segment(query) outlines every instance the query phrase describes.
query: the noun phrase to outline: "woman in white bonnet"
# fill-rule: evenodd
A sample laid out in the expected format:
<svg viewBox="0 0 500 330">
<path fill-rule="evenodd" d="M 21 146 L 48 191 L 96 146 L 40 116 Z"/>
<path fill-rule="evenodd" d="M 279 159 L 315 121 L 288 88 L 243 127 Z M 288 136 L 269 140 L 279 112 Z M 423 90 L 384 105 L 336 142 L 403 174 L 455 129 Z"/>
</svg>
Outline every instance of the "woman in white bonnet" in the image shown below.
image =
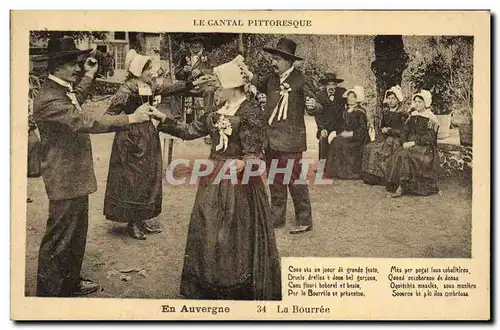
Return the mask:
<svg viewBox="0 0 500 330">
<path fill-rule="evenodd" d="M 364 146 L 370 141 L 368 130 L 366 111 L 361 105 L 364 100 L 364 88 L 360 86 L 355 86 L 351 89 L 346 91 L 342 97 L 347 98 L 345 110 L 342 113 L 342 123 L 337 124 L 341 131 L 335 133 L 336 135 L 332 140 L 328 151 L 328 155 L 326 167 L 326 176 L 332 178 L 343 180 L 356 180 L 360 179 Z"/>
<path fill-rule="evenodd" d="M 413 95 L 412 100 L 414 110 L 408 119 L 403 132 L 402 140 L 403 144 L 393 155 L 389 163 L 387 178 L 387 189 L 393 193 L 392 197 L 399 197 L 404 194 L 425 195 L 433 194 L 438 192 L 438 188 L 437 184 L 439 165 L 439 156 L 437 148 L 437 139 L 438 121 L 436 116 L 432 112 L 430 108 L 432 101 L 432 94 L 426 90 L 421 90 L 420 92 Z"/>
<path fill-rule="evenodd" d="M 162 207 L 162 157 L 159 133 L 152 121 L 131 126 L 130 130 L 116 132 L 110 158 L 104 206 L 104 214 L 108 220 L 128 224 L 127 229 L 128 234 L 135 239 L 144 240 L 147 233 L 159 233 L 162 229 L 152 227 L 144 221 L 157 217 L 161 213 Z M 127 79 L 120 87 L 114 96 L 106 113 L 112 115 L 132 113 L 137 107 L 145 103 L 153 104 L 156 95 L 166 96 L 181 93 L 192 88 L 203 80 L 192 83 L 178 82 L 174 84 L 155 85 L 153 79 L 152 61 L 149 57 L 138 54 L 135 50 L 130 50 L 126 57 L 125 66 L 128 73 Z"/>
<path fill-rule="evenodd" d="M 263 158 L 263 144 L 266 127 L 265 115 L 257 103 L 246 98 L 245 87 L 253 75 L 245 65 L 242 57 L 238 56 L 232 61 L 215 68 L 214 72 L 219 81 L 222 95 L 226 101 L 218 111 L 205 114 L 191 124 L 176 122 L 171 115 L 159 114 L 159 118 L 163 123 L 158 126 L 163 131 L 186 140 L 201 138 L 209 134 L 212 140 L 210 159 L 214 165 L 213 175 L 205 176 L 200 179 L 189 226 L 180 291 L 181 295 L 188 299 L 266 300 L 281 300 L 281 282 L 280 263 L 272 223 L 269 203 L 262 177 L 251 177 L 247 184 L 240 181 L 247 160 L 259 160 Z M 224 166 L 228 161 L 234 162 L 238 175 L 237 183 L 227 179 L 214 183 L 219 172 L 226 173 Z"/>
<path fill-rule="evenodd" d="M 381 132 L 374 141 L 365 146 L 363 157 L 362 176 L 364 183 L 375 185 L 386 185 L 385 181 L 387 169 L 387 162 L 392 154 L 402 145 L 401 138 L 402 131 L 409 114 L 403 103 L 404 97 L 402 90 L 400 86 L 393 86 L 385 92 L 385 96 L 383 101 L 384 106 L 381 112 Z"/>
</svg>

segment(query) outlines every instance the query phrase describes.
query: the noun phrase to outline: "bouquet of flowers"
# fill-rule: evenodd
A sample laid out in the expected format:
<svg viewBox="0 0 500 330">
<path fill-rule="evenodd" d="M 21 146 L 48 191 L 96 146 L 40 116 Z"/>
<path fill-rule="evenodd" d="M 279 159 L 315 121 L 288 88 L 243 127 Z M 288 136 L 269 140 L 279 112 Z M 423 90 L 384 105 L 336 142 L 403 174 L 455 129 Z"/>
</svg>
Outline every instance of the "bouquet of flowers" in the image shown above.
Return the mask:
<svg viewBox="0 0 500 330">
<path fill-rule="evenodd" d="M 228 138 L 232 133 L 232 127 L 231 123 L 228 118 L 227 118 L 223 115 L 221 115 L 215 126 L 218 129 L 220 138 L 219 144 L 215 147 L 217 151 L 223 149 L 224 152 L 227 148 L 228 144 Z"/>
</svg>

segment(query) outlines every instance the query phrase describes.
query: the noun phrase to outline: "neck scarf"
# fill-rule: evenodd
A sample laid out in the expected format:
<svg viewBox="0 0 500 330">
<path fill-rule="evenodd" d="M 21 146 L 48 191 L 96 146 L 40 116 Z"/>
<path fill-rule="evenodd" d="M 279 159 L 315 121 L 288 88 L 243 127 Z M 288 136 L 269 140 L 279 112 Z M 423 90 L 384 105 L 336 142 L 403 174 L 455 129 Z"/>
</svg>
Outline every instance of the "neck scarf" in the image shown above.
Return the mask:
<svg viewBox="0 0 500 330">
<path fill-rule="evenodd" d="M 71 102 L 79 111 L 83 111 L 80 104 L 79 103 L 73 90 L 72 84 L 49 73 L 48 78 L 61 86 L 62 86 L 68 89 L 68 91 L 66 94 L 71 101 Z"/>
<path fill-rule="evenodd" d="M 223 148 L 223 152 L 228 148 L 229 137 L 232 133 L 232 126 L 230 120 L 225 116 L 234 116 L 242 104 L 246 101 L 246 97 L 242 95 L 242 97 L 230 103 L 226 101 L 225 105 L 215 112 L 221 115 L 215 125 L 218 129 L 219 133 L 219 142 L 215 148 L 217 152 Z"/>
<path fill-rule="evenodd" d="M 271 127 L 275 117 L 277 116 L 277 121 L 284 120 L 288 119 L 287 118 L 288 106 L 289 94 L 292 90 L 289 84 L 285 82 L 294 69 L 293 65 L 292 67 L 280 75 L 280 98 L 269 119 L 268 123 Z"/>
<path fill-rule="evenodd" d="M 432 128 L 436 130 L 439 124 L 438 125 L 438 120 L 435 114 L 433 114 L 429 107 L 424 110 L 425 111 L 419 112 L 416 110 L 411 113 L 410 117 L 413 116 L 418 116 L 429 119 L 429 127 Z"/>
</svg>

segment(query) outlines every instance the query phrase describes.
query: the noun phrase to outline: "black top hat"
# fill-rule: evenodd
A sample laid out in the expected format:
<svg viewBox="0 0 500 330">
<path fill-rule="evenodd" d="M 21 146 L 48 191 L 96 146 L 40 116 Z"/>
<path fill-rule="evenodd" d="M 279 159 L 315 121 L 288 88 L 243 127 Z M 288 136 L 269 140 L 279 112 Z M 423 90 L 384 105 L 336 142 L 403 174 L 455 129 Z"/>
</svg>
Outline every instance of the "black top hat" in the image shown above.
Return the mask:
<svg viewBox="0 0 500 330">
<path fill-rule="evenodd" d="M 319 80 L 320 84 L 326 84 L 329 82 L 331 82 L 340 83 L 344 81 L 344 79 L 337 78 L 337 77 L 336 73 L 325 73 L 322 79 Z"/>
<path fill-rule="evenodd" d="M 74 39 L 70 37 L 63 37 L 61 38 L 55 38 L 49 40 L 47 49 L 47 53 L 32 59 L 35 61 L 41 61 L 49 59 L 60 58 L 64 57 L 71 56 L 85 55 L 93 51 L 93 49 L 81 50 L 77 49 Z"/>
<path fill-rule="evenodd" d="M 275 48 L 269 47 L 264 47 L 263 50 L 271 54 L 282 56 L 284 58 L 299 61 L 304 59 L 295 55 L 296 48 L 296 44 L 293 40 L 286 38 L 281 38 L 278 42 Z"/>
</svg>

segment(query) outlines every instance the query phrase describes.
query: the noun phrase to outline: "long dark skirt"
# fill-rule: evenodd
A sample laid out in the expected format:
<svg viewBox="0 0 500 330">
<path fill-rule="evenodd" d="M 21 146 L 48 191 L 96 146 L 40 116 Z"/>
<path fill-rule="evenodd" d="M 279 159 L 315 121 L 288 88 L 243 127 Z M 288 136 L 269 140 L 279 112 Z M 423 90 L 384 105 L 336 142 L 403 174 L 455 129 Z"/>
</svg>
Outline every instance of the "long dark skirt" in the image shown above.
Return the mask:
<svg viewBox="0 0 500 330">
<path fill-rule="evenodd" d="M 328 153 L 328 157 L 326 167 L 326 177 L 347 180 L 356 180 L 360 178 L 364 145 L 352 140 L 348 138 L 339 137 L 334 138 L 331 143 Z"/>
<path fill-rule="evenodd" d="M 394 191 L 401 185 L 405 193 L 419 195 L 430 195 L 438 192 L 437 179 L 438 179 L 439 159 L 437 148 L 417 145 L 409 149 L 399 148 L 391 158 L 388 170 L 387 183 L 387 190 Z"/>
<path fill-rule="evenodd" d="M 104 214 L 108 220 L 119 222 L 130 222 L 150 219 L 160 215 L 162 206 L 162 159 L 159 133 L 151 122 L 140 124 L 132 125 L 128 131 L 121 131 L 116 133 L 111 152 L 104 206 Z"/>
<path fill-rule="evenodd" d="M 379 185 L 385 185 L 386 181 L 388 162 L 390 158 L 393 154 L 401 145 L 399 138 L 388 136 L 381 136 L 380 138 L 365 146 L 363 155 L 362 170 L 362 177 L 364 182 L 368 184 Z"/>
<path fill-rule="evenodd" d="M 269 204 L 264 184 L 261 177 L 247 185 L 224 183 L 215 186 L 208 178 L 200 183 L 197 193 L 188 231 L 180 291 L 183 297 L 189 299 L 255 300 L 281 300 L 281 279 L 280 262 L 275 239 Z"/>
</svg>

